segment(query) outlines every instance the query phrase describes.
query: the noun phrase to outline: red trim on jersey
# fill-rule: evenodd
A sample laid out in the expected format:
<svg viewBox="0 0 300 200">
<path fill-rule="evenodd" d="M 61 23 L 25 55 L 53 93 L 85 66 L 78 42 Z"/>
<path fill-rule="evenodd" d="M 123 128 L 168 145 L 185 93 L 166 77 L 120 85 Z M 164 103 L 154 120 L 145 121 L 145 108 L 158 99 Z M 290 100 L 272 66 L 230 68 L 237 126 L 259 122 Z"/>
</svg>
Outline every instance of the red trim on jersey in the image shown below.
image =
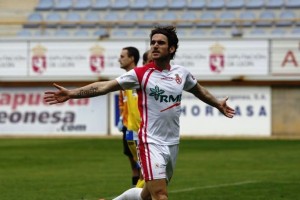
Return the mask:
<svg viewBox="0 0 300 200">
<path fill-rule="evenodd" d="M 150 157 L 149 147 L 147 143 L 147 133 L 148 119 L 148 115 L 146 87 L 150 76 L 155 69 L 152 63 L 151 63 L 142 67 L 134 68 L 135 71 L 139 82 L 142 87 L 142 81 L 144 76 L 148 69 L 150 69 L 146 78 L 145 82 L 143 86 L 140 90 L 137 91 L 138 95 L 138 101 L 139 109 L 142 120 L 140 125 L 139 134 L 138 134 L 140 145 L 139 144 L 140 152 L 140 156 L 141 166 L 143 167 L 144 177 L 145 180 L 153 180 L 153 176 Z M 145 109 L 142 109 L 144 105 Z M 145 102 L 144 104 L 143 106 L 143 102 Z M 145 114 L 145 119 L 144 117 Z M 147 152 L 147 157 L 146 155 Z"/>
</svg>

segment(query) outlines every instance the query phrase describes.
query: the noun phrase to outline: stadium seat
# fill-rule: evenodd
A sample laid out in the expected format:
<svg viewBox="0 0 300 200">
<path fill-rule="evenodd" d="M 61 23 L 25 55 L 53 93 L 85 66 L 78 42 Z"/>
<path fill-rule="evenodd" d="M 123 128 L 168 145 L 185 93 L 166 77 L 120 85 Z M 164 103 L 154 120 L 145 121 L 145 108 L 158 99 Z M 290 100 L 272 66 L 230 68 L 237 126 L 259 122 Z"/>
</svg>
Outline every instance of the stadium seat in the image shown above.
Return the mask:
<svg viewBox="0 0 300 200">
<path fill-rule="evenodd" d="M 121 38 L 126 37 L 130 34 L 125 30 L 121 29 L 112 29 L 111 32 L 110 36 L 113 37 Z"/>
<path fill-rule="evenodd" d="M 70 32 L 68 30 L 64 29 L 58 29 L 54 32 L 54 36 L 63 37 L 69 37 L 70 36 Z"/>
<path fill-rule="evenodd" d="M 187 36 L 188 35 L 186 30 L 182 29 L 177 29 L 176 31 L 179 38 L 182 38 Z"/>
<path fill-rule="evenodd" d="M 269 9 L 279 9 L 284 7 L 284 0 L 268 0 L 266 3 L 266 8 Z"/>
<path fill-rule="evenodd" d="M 187 4 L 186 0 L 171 0 L 169 3 L 168 8 L 171 10 L 182 10 L 186 8 Z"/>
<path fill-rule="evenodd" d="M 71 12 L 67 13 L 64 19 L 64 24 L 61 25 L 62 28 L 74 28 L 78 25 L 81 20 L 81 17 L 79 13 L 75 12 Z"/>
<path fill-rule="evenodd" d="M 234 12 L 224 11 L 226 12 L 221 13 L 219 19 L 221 20 L 217 22 L 216 25 L 216 26 L 221 27 L 229 27 L 233 25 L 234 25 L 236 17 Z"/>
<path fill-rule="evenodd" d="M 168 12 L 167 10 L 166 12 L 164 12 L 160 18 L 160 24 L 163 25 L 174 25 L 176 20 L 177 20 L 177 16 L 176 13 L 175 13 L 171 11 Z"/>
<path fill-rule="evenodd" d="M 103 17 L 104 21 L 111 22 L 111 23 L 115 23 L 119 21 L 120 19 L 118 13 L 119 12 L 110 12 L 106 13 Z"/>
<path fill-rule="evenodd" d="M 51 33 L 47 30 L 43 30 L 39 29 L 37 30 L 32 34 L 35 36 L 44 37 L 48 36 L 47 37 L 51 36 Z"/>
<path fill-rule="evenodd" d="M 291 30 L 291 34 L 294 35 L 300 36 L 300 28 L 298 27 L 295 28 Z"/>
<path fill-rule="evenodd" d="M 240 14 L 240 18 L 241 22 L 239 24 L 243 25 L 241 26 L 247 27 L 252 26 L 254 24 L 254 20 L 256 19 L 255 13 L 251 11 L 247 11 L 245 12 L 241 12 Z"/>
<path fill-rule="evenodd" d="M 87 30 L 81 29 L 79 29 L 74 32 L 74 36 L 79 37 L 88 37 L 89 36 L 89 32 Z"/>
<path fill-rule="evenodd" d="M 132 27 L 136 25 L 137 20 L 141 19 L 140 18 L 137 12 L 133 11 L 129 12 L 126 12 L 122 18 L 122 22 L 123 22 L 124 20 L 124 24 L 122 23 L 121 24 L 120 22 L 119 27 Z"/>
<path fill-rule="evenodd" d="M 148 11 L 149 12 L 145 12 L 142 17 L 142 21 L 138 24 L 139 27 L 146 28 L 153 27 L 158 21 L 158 17 L 156 12 Z"/>
<path fill-rule="evenodd" d="M 191 30 L 190 35 L 190 36 L 197 37 L 201 37 L 206 35 L 206 32 L 202 30 L 204 29 L 193 29 L 195 30 Z"/>
<path fill-rule="evenodd" d="M 298 0 L 286 0 L 286 8 L 290 8 L 295 9 L 296 8 L 300 8 L 300 1 Z"/>
<path fill-rule="evenodd" d="M 214 21 L 216 20 L 216 17 L 214 12 L 203 12 L 200 16 L 201 21 L 196 23 L 196 26 L 199 27 L 210 27 L 214 25 Z"/>
<path fill-rule="evenodd" d="M 224 0 L 211 0 L 207 2 L 207 9 L 221 9 L 225 7 L 225 3 Z"/>
<path fill-rule="evenodd" d="M 195 24 L 195 22 L 193 22 L 197 19 L 197 15 L 196 12 L 190 11 L 186 11 L 185 13 L 184 11 L 180 17 L 180 20 L 182 20 L 182 22 L 178 22 L 177 25 L 177 27 L 184 28 L 190 28 L 194 26 Z"/>
<path fill-rule="evenodd" d="M 88 10 L 91 6 L 92 5 L 91 0 L 77 0 L 73 6 L 73 10 Z"/>
<path fill-rule="evenodd" d="M 95 0 L 94 3 L 93 2 L 91 6 L 92 10 L 105 10 L 110 8 L 110 1 L 108 0 Z"/>
<path fill-rule="evenodd" d="M 276 28 L 277 29 L 273 29 L 271 32 L 271 35 L 274 36 L 284 36 L 286 33 L 286 31 L 282 29 Z"/>
<path fill-rule="evenodd" d="M 140 29 L 136 29 L 132 31 L 132 36 L 143 37 L 143 38 L 147 38 L 149 35 L 148 31 L 147 31 Z"/>
<path fill-rule="evenodd" d="M 242 9 L 245 5 L 244 0 L 228 0 L 225 6 L 227 10 L 228 9 Z"/>
<path fill-rule="evenodd" d="M 187 8 L 190 9 L 200 10 L 205 8 L 206 6 L 206 1 L 204 0 L 191 0 L 189 4 L 188 2 Z"/>
<path fill-rule="evenodd" d="M 81 26 L 83 28 L 92 28 L 96 26 L 99 22 L 100 21 L 100 17 L 98 12 L 86 12 L 83 18 L 83 20 L 87 23 L 82 23 Z"/>
<path fill-rule="evenodd" d="M 21 30 L 17 32 L 17 36 L 20 37 L 28 37 L 32 36 L 32 34 L 30 30 L 26 29 L 21 29 Z"/>
<path fill-rule="evenodd" d="M 40 11 L 48 11 L 52 9 L 54 5 L 54 0 L 40 0 L 38 4 L 35 8 L 35 10 Z"/>
<path fill-rule="evenodd" d="M 293 11 L 289 10 L 285 10 L 280 13 L 279 20 L 276 21 L 276 26 L 292 26 L 294 22 L 295 18 L 296 20 L 296 15 Z"/>
<path fill-rule="evenodd" d="M 73 1 L 71 0 L 57 0 L 53 7 L 54 10 L 59 10 L 63 11 L 64 9 L 64 11 L 69 10 L 71 9 L 73 5 Z"/>
<path fill-rule="evenodd" d="M 127 0 L 115 0 L 115 2 L 111 4 L 111 9 L 116 10 L 124 10 L 129 8 L 129 1 Z"/>
<path fill-rule="evenodd" d="M 23 26 L 25 28 L 37 28 L 39 27 L 41 22 L 43 21 L 43 17 L 42 14 L 38 13 L 39 12 L 36 12 L 32 13 L 28 16 L 27 21 Z"/>
<path fill-rule="evenodd" d="M 137 0 L 133 1 L 130 5 L 130 9 L 133 10 L 144 10 L 148 9 L 149 4 L 148 1 L 149 0 Z"/>
<path fill-rule="evenodd" d="M 153 0 L 152 3 L 149 4 L 149 9 L 156 10 L 163 9 L 167 8 L 168 4 L 167 0 Z"/>
<path fill-rule="evenodd" d="M 227 37 L 226 32 L 224 30 L 216 28 L 217 29 L 213 29 L 210 33 L 210 35 L 216 37 L 214 36 L 219 37 Z"/>
<path fill-rule="evenodd" d="M 99 37 L 103 37 L 109 35 L 107 31 L 105 31 L 107 30 L 103 28 L 99 28 L 95 31 L 94 31 L 93 35 Z"/>
<path fill-rule="evenodd" d="M 45 20 L 48 24 L 45 26 L 48 28 L 55 28 L 59 25 L 57 24 L 60 23 L 62 19 L 61 15 L 59 13 L 55 12 L 51 12 L 46 16 L 46 20 Z"/>
<path fill-rule="evenodd" d="M 247 10 L 248 9 L 262 9 L 265 5 L 265 4 L 264 0 L 248 0 L 245 6 Z"/>
<path fill-rule="evenodd" d="M 254 29 L 253 29 L 250 31 L 250 35 L 259 36 L 264 36 L 266 33 L 264 29 L 258 28 L 260 29 L 256 28 Z"/>
<path fill-rule="evenodd" d="M 275 13 L 273 11 L 269 10 L 268 11 L 264 11 L 260 13 L 259 18 L 260 19 L 256 22 L 256 26 L 261 26 L 268 27 L 273 25 L 275 18 Z"/>
</svg>

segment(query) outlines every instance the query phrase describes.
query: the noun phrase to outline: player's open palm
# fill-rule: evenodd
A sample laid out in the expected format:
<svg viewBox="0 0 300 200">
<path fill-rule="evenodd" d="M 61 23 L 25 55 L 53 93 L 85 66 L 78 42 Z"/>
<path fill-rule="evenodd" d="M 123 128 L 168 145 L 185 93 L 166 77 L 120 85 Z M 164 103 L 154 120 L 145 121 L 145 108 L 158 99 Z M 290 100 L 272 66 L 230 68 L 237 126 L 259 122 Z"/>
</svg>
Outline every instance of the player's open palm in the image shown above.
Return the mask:
<svg viewBox="0 0 300 200">
<path fill-rule="evenodd" d="M 44 101 L 50 104 L 50 105 L 55 104 L 62 103 L 70 99 L 69 92 L 70 91 L 61 86 L 54 83 L 53 85 L 59 90 L 55 91 L 46 91 L 44 97 Z"/>
<path fill-rule="evenodd" d="M 232 118 L 235 114 L 235 110 L 227 105 L 227 103 L 226 103 L 228 99 L 228 97 L 227 97 L 219 103 L 221 103 L 221 106 L 219 110 L 227 117 Z"/>
</svg>

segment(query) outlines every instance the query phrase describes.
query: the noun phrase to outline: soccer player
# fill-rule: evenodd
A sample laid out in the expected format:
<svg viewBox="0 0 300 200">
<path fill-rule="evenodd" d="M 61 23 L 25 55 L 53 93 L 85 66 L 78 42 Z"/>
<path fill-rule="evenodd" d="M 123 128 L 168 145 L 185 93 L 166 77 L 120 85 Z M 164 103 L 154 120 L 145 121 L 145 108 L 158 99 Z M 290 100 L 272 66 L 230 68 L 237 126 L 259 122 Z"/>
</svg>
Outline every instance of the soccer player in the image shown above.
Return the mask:
<svg viewBox="0 0 300 200">
<path fill-rule="evenodd" d="M 138 100 L 137 93 L 135 89 L 130 89 L 126 90 L 120 90 L 119 101 L 120 117 L 118 125 L 119 130 L 123 132 L 123 152 L 129 159 L 130 164 L 132 172 L 132 186 L 135 187 L 140 179 L 140 167 L 137 156 L 137 134 L 141 120 L 138 108 Z M 140 57 L 138 49 L 134 47 L 124 47 L 121 52 L 119 59 L 120 67 L 126 71 L 128 71 L 136 67 L 138 63 Z M 140 180 L 138 187 L 143 187 Z"/>
<path fill-rule="evenodd" d="M 200 100 L 216 108 L 228 118 L 232 118 L 236 112 L 226 104 L 228 97 L 219 101 L 209 91 L 199 84 L 187 69 L 182 66 L 176 65 L 170 65 L 170 60 L 174 58 L 178 45 L 178 38 L 176 32 L 176 28 L 172 26 L 157 27 L 152 30 L 150 36 L 150 42 L 152 62 L 142 67 L 138 67 L 127 72 L 114 80 L 103 82 L 97 82 L 75 89 L 69 90 L 59 85 L 53 84 L 59 90 L 51 91 L 46 91 L 43 99 L 50 104 L 55 104 L 64 102 L 70 99 L 79 98 L 88 98 L 106 94 L 110 92 L 125 89 L 137 89 L 138 93 L 140 114 L 142 119 L 138 135 L 139 139 L 138 150 L 143 175 L 146 183 L 143 189 L 133 187 L 114 199 L 119 200 L 168 200 L 167 185 L 172 177 L 175 167 L 179 146 L 179 117 L 181 112 L 180 105 L 183 90 L 192 93 Z"/>
<path fill-rule="evenodd" d="M 152 61 L 151 54 L 150 50 L 146 50 L 148 51 L 144 52 L 143 57 L 143 65 L 147 64 Z"/>
</svg>

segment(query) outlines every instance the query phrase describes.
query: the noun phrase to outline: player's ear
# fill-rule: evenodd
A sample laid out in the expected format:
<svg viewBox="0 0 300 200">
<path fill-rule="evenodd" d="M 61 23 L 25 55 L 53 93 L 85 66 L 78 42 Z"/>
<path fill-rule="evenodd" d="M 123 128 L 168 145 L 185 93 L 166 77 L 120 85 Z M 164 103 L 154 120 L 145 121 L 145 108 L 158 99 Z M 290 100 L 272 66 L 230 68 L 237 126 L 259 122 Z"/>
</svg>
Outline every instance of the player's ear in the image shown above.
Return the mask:
<svg viewBox="0 0 300 200">
<path fill-rule="evenodd" d="M 169 50 L 171 54 L 175 52 L 175 47 L 173 46 L 172 45 L 169 49 Z"/>
</svg>

